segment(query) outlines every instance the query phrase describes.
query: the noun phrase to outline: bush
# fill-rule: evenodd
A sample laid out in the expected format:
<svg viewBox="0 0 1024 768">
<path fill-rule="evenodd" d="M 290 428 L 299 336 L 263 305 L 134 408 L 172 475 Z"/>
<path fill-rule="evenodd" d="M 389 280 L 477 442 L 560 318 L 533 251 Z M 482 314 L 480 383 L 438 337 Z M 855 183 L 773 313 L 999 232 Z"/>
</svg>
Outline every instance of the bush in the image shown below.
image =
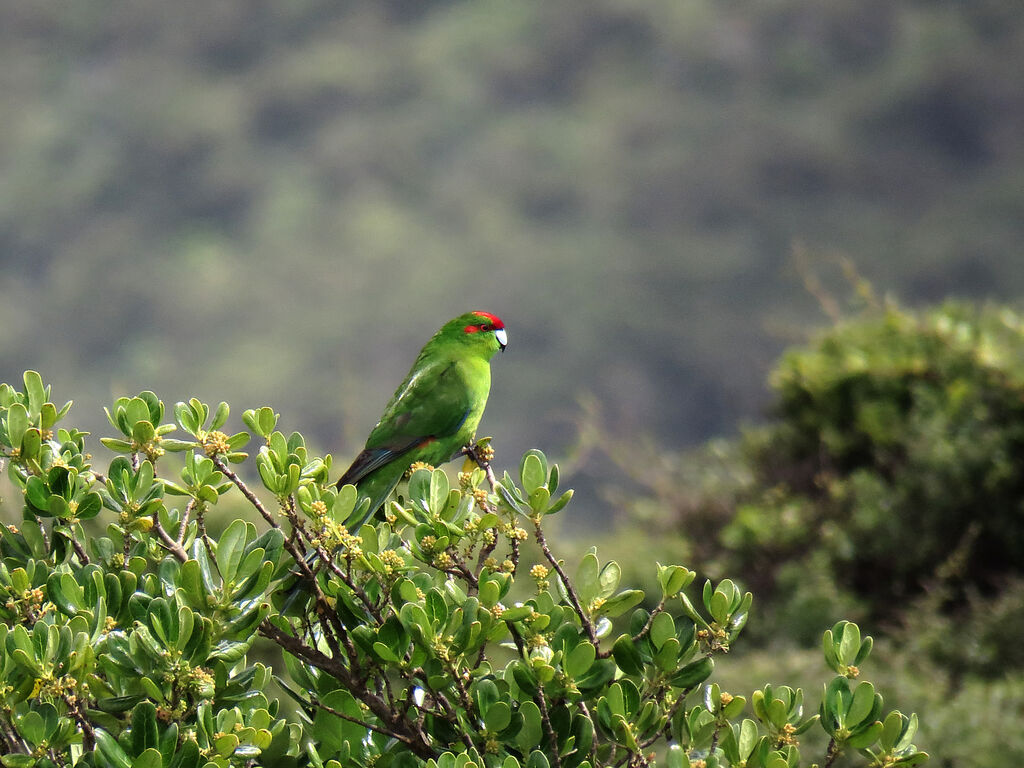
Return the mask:
<svg viewBox="0 0 1024 768">
<path fill-rule="evenodd" d="M 978 671 L 995 671 L 1019 658 L 1009 625 L 1020 620 L 1020 611 L 1000 599 L 1004 590 L 1024 575 L 1024 530 L 1021 513 L 1024 490 L 1024 325 L 1018 315 L 999 307 L 974 308 L 954 303 L 917 313 L 892 306 L 841 322 L 808 345 L 788 350 L 770 377 L 776 395 L 769 423 L 749 429 L 736 441 L 716 441 L 686 456 L 661 456 L 650 474 L 639 479 L 652 492 L 645 501 L 628 500 L 635 522 L 676 532 L 663 537 L 665 549 L 685 547 L 692 565 L 713 575 L 727 573 L 765 598 L 774 618 L 805 643 L 817 636 L 819 626 L 839 614 L 896 627 L 917 602 L 947 623 L 972 618 L 972 632 L 985 640 L 982 652 L 966 651 L 967 644 L 946 645 L 942 661 Z M 620 451 L 620 464 L 643 464 L 632 451 Z"/>
<path fill-rule="evenodd" d="M 299 433 L 285 437 L 269 407 L 243 413 L 248 432 L 224 434 L 228 405 L 212 409 L 196 400 L 176 404 L 173 423 L 164 423 L 164 405 L 151 391 L 119 399 L 107 415 L 118 436 L 101 439 L 116 455 L 103 473 L 94 468 L 84 433 L 60 425 L 71 405 L 57 408 L 38 374 L 29 371 L 21 391 L 0 384 L 0 449 L 23 502 L 20 524 L 0 531 L 0 670 L 0 741 L 4 766 L 351 766 L 586 768 L 608 765 L 667 765 L 796 766 L 800 759 L 797 736 L 819 722 L 829 738 L 826 766 L 846 752 L 865 765 L 916 765 L 928 758 L 912 745 L 917 718 L 883 710 L 883 700 L 868 681 L 854 682 L 873 644 L 845 621 L 825 633 L 825 658 L 836 677 L 825 687 L 817 715 L 805 716 L 801 690 L 766 684 L 746 699 L 705 682 L 745 625 L 752 599 L 728 580 L 705 582 L 697 600 L 685 592 L 697 574 L 679 565 L 656 566 L 657 607 L 640 609 L 645 593 L 620 586 L 621 568 L 589 551 L 572 570 L 551 552 L 541 522 L 570 502 L 571 491 L 558 495 L 558 470 L 537 450 L 524 455 L 517 480 L 494 477 L 487 440 L 467 448 L 467 463 L 455 488 L 441 470 L 417 469 L 388 506 L 387 518 L 350 533 L 343 523 L 359 513 L 356 488 L 329 485 L 330 457 L 310 456 Z M 206 533 L 206 515 L 229 494 L 258 512 L 264 529 L 235 518 L 216 539 Z M 254 462 L 264 488 L 258 495 L 230 465 L 245 462 L 250 432 L 260 443 Z M 275 668 L 248 659 L 259 636 L 282 651 Z M 267 693 L 272 677 L 300 704 L 293 716 Z M 167 450 L 184 454 L 173 479 L 165 471 Z M 93 534 L 101 514 L 111 517 L 104 535 Z M 167 437 L 180 428 L 187 439 Z"/>
</svg>

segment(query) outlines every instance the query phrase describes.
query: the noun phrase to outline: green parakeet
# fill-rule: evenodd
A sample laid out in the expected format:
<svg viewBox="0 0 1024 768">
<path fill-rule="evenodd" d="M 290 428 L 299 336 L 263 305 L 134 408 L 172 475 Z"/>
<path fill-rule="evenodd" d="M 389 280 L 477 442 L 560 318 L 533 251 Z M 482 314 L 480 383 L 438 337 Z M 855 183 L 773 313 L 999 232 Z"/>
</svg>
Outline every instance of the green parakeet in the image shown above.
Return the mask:
<svg viewBox="0 0 1024 768">
<path fill-rule="evenodd" d="M 490 386 L 490 361 L 494 354 L 506 348 L 507 336 L 503 322 L 494 314 L 478 311 L 461 315 L 447 322 L 423 347 L 405 379 L 388 402 L 380 419 L 370 433 L 363 450 L 337 482 L 339 488 L 346 484 L 356 485 L 361 499 L 369 499 L 369 506 L 359 518 L 348 522 L 348 529 L 353 532 L 378 510 L 409 467 L 416 462 L 438 465 L 451 459 L 474 435 L 486 403 Z"/>
<path fill-rule="evenodd" d="M 490 359 L 507 345 L 507 336 L 503 322 L 494 314 L 478 311 L 464 314 L 447 322 L 423 347 L 405 379 L 387 404 L 382 416 L 370 433 L 363 450 L 337 482 L 338 489 L 347 484 L 355 485 L 360 495 L 356 510 L 346 522 L 346 527 L 353 533 L 377 511 L 411 465 L 418 461 L 434 465 L 450 460 L 474 435 L 485 406 L 490 386 Z M 309 595 L 307 582 L 294 571 L 292 582 L 281 587 L 284 598 L 282 614 L 291 611 L 303 595 Z M 317 559 L 315 550 L 306 559 L 312 565 Z"/>
</svg>

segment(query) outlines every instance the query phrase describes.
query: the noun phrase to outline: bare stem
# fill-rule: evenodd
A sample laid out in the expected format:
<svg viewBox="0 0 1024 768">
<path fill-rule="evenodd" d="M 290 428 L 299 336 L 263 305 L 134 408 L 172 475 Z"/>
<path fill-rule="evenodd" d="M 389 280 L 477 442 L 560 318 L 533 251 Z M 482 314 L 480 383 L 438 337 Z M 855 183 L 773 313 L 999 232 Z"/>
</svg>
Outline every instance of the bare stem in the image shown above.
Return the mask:
<svg viewBox="0 0 1024 768">
<path fill-rule="evenodd" d="M 179 561 L 183 563 L 188 560 L 188 556 L 182 545 L 173 539 L 163 527 L 157 518 L 156 514 L 153 515 L 153 529 L 157 534 L 165 546 Z"/>
<path fill-rule="evenodd" d="M 826 757 L 823 768 L 830 768 L 841 753 L 842 750 L 839 748 L 834 738 L 831 738 L 829 742 L 827 750 Z"/>
<path fill-rule="evenodd" d="M 313 705 L 325 711 L 342 719 L 381 734 L 399 740 L 412 748 L 415 744 L 414 740 L 407 736 L 387 730 L 371 723 L 349 715 L 325 704 L 314 698 L 310 700 Z"/>
<path fill-rule="evenodd" d="M 185 509 L 179 528 L 178 535 L 176 540 L 179 545 L 183 546 L 184 540 L 186 536 L 187 529 L 191 514 L 195 508 L 196 504 L 195 497 L 189 499 L 189 501 Z"/>
<path fill-rule="evenodd" d="M 601 650 L 595 626 L 589 616 L 584 610 L 574 587 L 558 560 L 554 556 L 547 543 L 539 520 L 535 520 L 535 538 L 542 552 L 559 577 L 569 598 L 570 603 L 580 619 L 586 631 L 591 642 L 595 647 L 600 658 L 606 658 L 610 653 Z"/>
<path fill-rule="evenodd" d="M 664 611 L 665 599 L 663 596 L 659 603 L 651 613 L 643 628 L 635 635 L 630 639 L 634 642 L 637 642 L 648 634 L 655 618 L 658 614 Z"/>
<path fill-rule="evenodd" d="M 242 493 L 250 503 L 272 527 L 279 528 L 280 524 L 275 520 L 273 515 L 268 511 L 262 503 L 247 486 L 242 479 L 227 466 L 220 456 L 213 456 L 212 460 L 217 469 L 225 475 Z"/>
<path fill-rule="evenodd" d="M 551 722 L 545 698 L 541 691 L 535 698 L 541 713 L 541 717 L 547 734 L 550 741 L 550 755 L 552 756 L 554 768 L 561 768 L 561 762 L 559 754 L 559 747 L 557 737 Z"/>
</svg>

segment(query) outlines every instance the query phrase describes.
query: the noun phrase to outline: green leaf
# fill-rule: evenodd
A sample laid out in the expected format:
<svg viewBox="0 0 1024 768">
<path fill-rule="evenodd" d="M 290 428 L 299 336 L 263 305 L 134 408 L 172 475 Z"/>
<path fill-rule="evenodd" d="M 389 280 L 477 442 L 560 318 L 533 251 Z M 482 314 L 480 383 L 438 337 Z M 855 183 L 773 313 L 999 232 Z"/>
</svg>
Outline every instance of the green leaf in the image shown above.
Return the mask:
<svg viewBox="0 0 1024 768">
<path fill-rule="evenodd" d="M 528 496 L 545 484 L 546 477 L 542 463 L 539 457 L 533 453 L 527 453 L 524 457 L 521 471 L 522 487 Z"/>
<path fill-rule="evenodd" d="M 132 751 L 137 755 L 149 748 L 154 748 L 158 746 L 158 729 L 156 713 L 156 709 L 153 703 L 149 701 L 142 701 L 133 708 L 131 728 Z"/>
<path fill-rule="evenodd" d="M 226 422 L 229 415 L 229 407 L 227 403 L 222 401 L 220 402 L 210 425 L 210 430 L 219 430 L 224 424 Z"/>
<path fill-rule="evenodd" d="M 148 748 L 136 757 L 132 763 L 132 768 L 162 768 L 163 764 L 163 758 L 161 752 L 155 748 Z"/>
<path fill-rule="evenodd" d="M 516 736 L 516 742 L 520 749 L 525 752 L 539 746 L 543 737 L 543 729 L 541 713 L 537 704 L 531 700 L 522 703 L 519 708 L 519 712 L 523 719 L 522 727 Z"/>
<path fill-rule="evenodd" d="M 652 621 L 649 635 L 652 643 L 656 649 L 660 649 L 669 638 L 675 637 L 675 626 L 672 616 L 668 613 L 663 611 L 657 614 Z"/>
<path fill-rule="evenodd" d="M 714 661 L 709 657 L 703 657 L 683 667 L 670 679 L 673 686 L 686 689 L 692 688 L 699 684 L 708 678 L 714 669 Z"/>
<path fill-rule="evenodd" d="M 667 764 L 668 768 L 690 768 L 691 763 L 687 757 L 685 752 L 679 744 L 672 744 L 669 748 L 667 754 Z"/>
<path fill-rule="evenodd" d="M 24 754 L 6 754 L 0 757 L 0 763 L 7 768 L 33 768 L 37 765 L 36 758 L 30 755 Z"/>
<path fill-rule="evenodd" d="M 505 609 L 501 614 L 500 619 L 507 622 L 512 621 L 519 621 L 529 617 L 534 613 L 534 608 L 529 605 L 521 605 Z"/>
<path fill-rule="evenodd" d="M 880 721 L 875 721 L 866 727 L 855 732 L 847 739 L 846 744 L 853 749 L 863 749 L 869 747 L 877 741 L 883 730 L 883 725 Z"/>
<path fill-rule="evenodd" d="M 602 568 L 599 577 L 600 588 L 598 593 L 598 597 L 603 598 L 607 598 L 611 596 L 617 588 L 621 579 L 621 567 L 612 559 Z"/>
<path fill-rule="evenodd" d="M 874 704 L 875 692 L 871 683 L 864 681 L 855 688 L 852 699 L 846 714 L 846 726 L 852 729 L 856 728 L 870 714 Z"/>
<path fill-rule="evenodd" d="M 592 552 L 588 552 L 582 559 L 576 573 L 576 587 L 578 596 L 586 610 L 598 595 L 600 568 L 597 556 Z"/>
<path fill-rule="evenodd" d="M 101 759 L 101 764 L 110 768 L 131 768 L 131 762 L 128 756 L 114 738 L 108 732 L 98 727 L 95 731 L 95 735 L 97 751 Z"/>
<path fill-rule="evenodd" d="M 574 490 L 570 489 L 562 494 L 557 500 L 550 504 L 547 510 L 546 514 L 551 515 L 561 511 L 571 500 L 574 494 Z"/>
<path fill-rule="evenodd" d="M 46 394 L 42 379 L 39 373 L 33 370 L 26 370 L 23 375 L 26 397 L 28 404 L 28 409 L 31 414 L 39 414 L 46 399 Z"/>
<path fill-rule="evenodd" d="M 860 632 L 859 628 L 856 624 L 849 622 L 844 626 L 839 648 L 839 658 L 845 664 L 853 664 L 861 646 Z"/>
<path fill-rule="evenodd" d="M 596 658 L 596 649 L 589 641 L 582 641 L 566 655 L 563 661 L 563 667 L 567 673 L 572 677 L 577 678 L 581 677 L 589 670 Z"/>
<path fill-rule="evenodd" d="M 443 470 L 439 469 L 435 469 L 430 475 L 429 496 L 429 506 L 431 511 L 438 514 L 442 511 L 448 498 L 450 488 L 447 476 Z"/>
<path fill-rule="evenodd" d="M 658 580 L 663 592 L 663 596 L 668 597 L 672 597 L 678 593 L 694 579 L 695 573 L 681 566 L 677 565 L 663 566 L 658 563 Z"/>
<path fill-rule="evenodd" d="M 16 720 L 18 731 L 21 736 L 32 745 L 38 745 L 46 739 L 47 734 L 43 718 L 40 714 L 34 711 L 30 711 L 25 714 Z"/>
<path fill-rule="evenodd" d="M 541 752 L 535 749 L 528 757 L 525 768 L 550 768 L 549 762 L 546 756 Z"/>
<path fill-rule="evenodd" d="M 20 403 L 14 403 L 8 408 L 7 417 L 7 432 L 11 447 L 20 451 L 24 434 L 30 425 L 29 416 L 28 412 L 24 405 Z"/>
<path fill-rule="evenodd" d="M 625 674 L 632 675 L 639 675 L 643 673 L 644 669 L 643 661 L 637 648 L 630 635 L 624 633 L 615 641 L 612 651 L 614 660 Z"/>
<path fill-rule="evenodd" d="M 511 710 L 508 704 L 503 701 L 497 701 L 492 704 L 487 711 L 484 720 L 486 727 L 493 732 L 498 732 L 504 730 L 509 724 L 511 720 Z"/>
<path fill-rule="evenodd" d="M 246 523 L 240 519 L 235 519 L 220 537 L 217 547 L 217 564 L 224 581 L 234 581 L 243 556 L 246 536 Z"/>
<path fill-rule="evenodd" d="M 597 616 L 617 617 L 638 605 L 643 601 L 645 594 L 642 590 L 636 589 L 632 589 L 623 591 L 604 602 L 594 613 Z"/>
<path fill-rule="evenodd" d="M 352 754 L 359 754 L 361 743 L 368 733 L 366 728 L 318 707 L 311 728 L 311 734 L 320 751 L 328 755 L 337 753 L 345 746 Z M 330 692 L 322 697 L 321 702 L 332 709 L 343 713 L 349 717 L 361 720 L 365 717 L 358 703 L 348 691 L 338 689 Z"/>
</svg>

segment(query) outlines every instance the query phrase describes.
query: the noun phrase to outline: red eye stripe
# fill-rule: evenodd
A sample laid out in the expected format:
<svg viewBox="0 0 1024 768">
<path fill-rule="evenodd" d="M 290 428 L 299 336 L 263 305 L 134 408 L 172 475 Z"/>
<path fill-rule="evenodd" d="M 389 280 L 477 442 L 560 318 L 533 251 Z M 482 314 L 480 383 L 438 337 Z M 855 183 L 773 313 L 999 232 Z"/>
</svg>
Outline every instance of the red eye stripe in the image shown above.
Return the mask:
<svg viewBox="0 0 1024 768">
<path fill-rule="evenodd" d="M 479 319 L 489 321 L 474 325 L 467 325 L 464 329 L 464 333 L 474 333 L 482 331 L 492 331 L 505 329 L 504 323 L 497 316 L 487 312 L 477 311 L 472 314 Z"/>
<path fill-rule="evenodd" d="M 490 327 L 482 323 L 480 327 L 489 330 L 504 329 L 504 325 L 500 318 L 490 313 L 481 311 L 473 312 L 473 314 L 480 318 L 488 320 L 490 323 Z"/>
</svg>

